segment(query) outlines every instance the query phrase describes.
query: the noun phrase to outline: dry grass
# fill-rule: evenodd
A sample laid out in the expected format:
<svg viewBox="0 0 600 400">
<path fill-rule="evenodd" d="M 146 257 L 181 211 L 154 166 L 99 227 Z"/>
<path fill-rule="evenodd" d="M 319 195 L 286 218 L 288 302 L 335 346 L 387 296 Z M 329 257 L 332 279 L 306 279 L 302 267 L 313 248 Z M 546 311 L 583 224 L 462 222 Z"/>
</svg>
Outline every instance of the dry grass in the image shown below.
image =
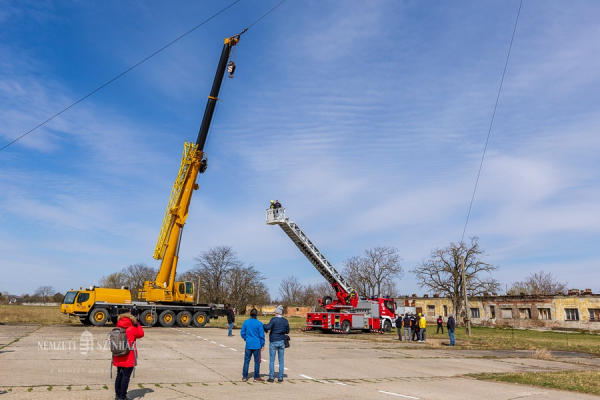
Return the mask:
<svg viewBox="0 0 600 400">
<path fill-rule="evenodd" d="M 537 359 L 548 360 L 552 360 L 553 358 L 550 350 L 543 348 L 542 349 L 538 349 L 531 351 L 531 358 Z"/>
<path fill-rule="evenodd" d="M 490 373 L 469 375 L 475 378 L 483 380 L 492 380 L 505 382 L 531 385 L 541 387 L 566 390 L 597 395 L 600 395 L 600 371 L 560 371 L 556 372 L 546 372 L 538 373 L 534 372 L 512 373 L 494 374 Z"/>
<path fill-rule="evenodd" d="M 600 355 L 600 335 L 592 333 L 574 332 L 567 333 L 563 332 L 528 330 L 495 328 L 473 327 L 471 336 L 466 335 L 464 328 L 457 329 L 455 332 L 457 349 L 496 350 L 529 350 L 533 352 L 543 349 L 550 351 L 569 351 Z M 429 335 L 434 338 L 442 337 L 442 335 Z M 447 334 L 445 338 L 447 343 Z"/>
<path fill-rule="evenodd" d="M 0 308 L 0 323 L 30 323 L 46 325 L 65 324 L 80 324 L 79 320 L 74 318 L 69 319 L 65 314 L 60 313 L 60 306 L 34 306 L 12 305 L 2 305 Z"/>
</svg>

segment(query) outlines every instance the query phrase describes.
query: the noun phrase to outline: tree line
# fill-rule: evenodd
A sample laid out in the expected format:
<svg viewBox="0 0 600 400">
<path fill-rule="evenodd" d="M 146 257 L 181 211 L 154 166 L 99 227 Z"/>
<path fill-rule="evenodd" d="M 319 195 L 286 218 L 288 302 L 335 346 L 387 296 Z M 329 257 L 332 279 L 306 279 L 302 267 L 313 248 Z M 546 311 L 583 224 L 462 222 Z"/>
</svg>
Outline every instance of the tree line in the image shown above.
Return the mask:
<svg viewBox="0 0 600 400">
<path fill-rule="evenodd" d="M 327 281 L 312 285 L 303 285 L 297 277 L 289 276 L 281 281 L 278 289 L 279 298 L 272 299 L 264 282 L 266 278 L 252 265 L 239 260 L 233 248 L 228 246 L 219 246 L 206 250 L 193 259 L 197 262 L 191 270 L 178 274 L 176 281 L 194 281 L 198 302 L 205 303 L 230 304 L 242 313 L 249 304 L 259 305 L 275 303 L 290 306 L 317 306 L 319 298 L 327 296 L 335 297 L 335 292 Z M 485 252 L 481 247 L 477 237 L 472 237 L 469 242 L 452 243 L 446 247 L 432 250 L 428 259 L 421 261 L 409 272 L 414 273 L 418 287 L 451 299 L 454 312 L 458 315 L 462 313 L 464 284 L 469 296 L 496 295 L 500 290 L 500 283 L 491 275 L 500 267 L 484 262 Z M 341 273 L 361 297 L 401 297 L 396 284 L 405 274 L 397 247 L 379 246 L 367 250 L 360 256 L 353 256 L 344 261 Z M 138 300 L 138 290 L 142 288 L 145 281 L 154 281 L 158 270 L 139 262 L 100 279 L 98 286 L 110 288 L 129 287 L 133 300 Z M 521 281 L 515 281 L 505 294 L 512 295 L 551 295 L 565 293 L 568 284 L 559 282 L 551 273 L 540 271 L 531 274 Z M 39 286 L 33 295 L 24 294 L 19 297 L 22 302 L 61 302 L 64 295 L 50 286 Z M 0 295 L 0 302 L 6 302 L 15 297 L 5 292 Z M 465 281 L 462 276 L 462 263 L 464 259 Z"/>
</svg>

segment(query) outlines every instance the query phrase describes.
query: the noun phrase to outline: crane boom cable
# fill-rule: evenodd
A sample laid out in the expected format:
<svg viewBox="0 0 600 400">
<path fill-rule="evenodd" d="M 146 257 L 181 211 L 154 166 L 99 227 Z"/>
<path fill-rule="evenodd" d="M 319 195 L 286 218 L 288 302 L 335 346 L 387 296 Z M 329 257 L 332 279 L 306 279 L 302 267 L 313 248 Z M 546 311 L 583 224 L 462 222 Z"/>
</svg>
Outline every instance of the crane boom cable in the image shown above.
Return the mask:
<svg viewBox="0 0 600 400">
<path fill-rule="evenodd" d="M 498 91 L 496 100 L 484 148 L 475 184 L 470 203 L 461 239 L 461 243 L 463 242 L 474 200 L 480 176 L 492 129 L 495 117 L 503 84 L 511 51 L 515 36 L 523 1 L 521 0 L 513 30 L 512 36 L 508 51 L 500 84 Z"/>
</svg>

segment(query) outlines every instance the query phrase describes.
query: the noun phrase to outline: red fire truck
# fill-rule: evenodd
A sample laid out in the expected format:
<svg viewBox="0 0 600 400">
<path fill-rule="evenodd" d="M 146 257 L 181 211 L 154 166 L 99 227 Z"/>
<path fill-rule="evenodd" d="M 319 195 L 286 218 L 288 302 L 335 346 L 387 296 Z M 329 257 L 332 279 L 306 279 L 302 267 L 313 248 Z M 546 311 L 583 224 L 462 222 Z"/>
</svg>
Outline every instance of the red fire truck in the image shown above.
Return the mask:
<svg viewBox="0 0 600 400">
<path fill-rule="evenodd" d="M 266 223 L 270 225 L 279 225 L 311 263 L 332 286 L 336 293 L 335 300 L 328 296 L 318 300 L 320 304 L 325 308 L 326 312 L 312 312 L 307 314 L 307 320 L 305 330 L 317 330 L 342 333 L 348 333 L 352 330 L 361 330 L 365 332 L 379 332 L 390 331 L 394 324 L 396 309 L 396 304 L 392 298 L 361 298 L 317 248 L 295 223 L 285 216 L 285 209 L 267 209 Z"/>
</svg>

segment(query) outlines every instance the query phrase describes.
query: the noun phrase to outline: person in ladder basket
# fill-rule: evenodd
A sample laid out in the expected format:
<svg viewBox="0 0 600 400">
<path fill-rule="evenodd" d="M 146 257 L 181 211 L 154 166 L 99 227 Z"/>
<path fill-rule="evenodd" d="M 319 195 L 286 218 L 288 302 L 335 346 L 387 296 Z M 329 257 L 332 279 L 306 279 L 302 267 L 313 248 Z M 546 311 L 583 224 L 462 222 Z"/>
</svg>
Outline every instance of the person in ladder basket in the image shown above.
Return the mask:
<svg viewBox="0 0 600 400">
<path fill-rule="evenodd" d="M 136 339 L 142 338 L 144 334 L 142 327 L 135 317 L 130 313 L 124 313 L 118 316 L 117 328 L 121 328 L 125 329 L 126 336 L 130 351 L 126 354 L 120 356 L 114 355 L 112 359 L 112 363 L 117 369 L 117 375 L 115 381 L 115 399 L 123 400 L 128 399 L 127 394 L 128 387 L 131 376 L 134 369 L 137 364 L 137 352 Z"/>
</svg>

